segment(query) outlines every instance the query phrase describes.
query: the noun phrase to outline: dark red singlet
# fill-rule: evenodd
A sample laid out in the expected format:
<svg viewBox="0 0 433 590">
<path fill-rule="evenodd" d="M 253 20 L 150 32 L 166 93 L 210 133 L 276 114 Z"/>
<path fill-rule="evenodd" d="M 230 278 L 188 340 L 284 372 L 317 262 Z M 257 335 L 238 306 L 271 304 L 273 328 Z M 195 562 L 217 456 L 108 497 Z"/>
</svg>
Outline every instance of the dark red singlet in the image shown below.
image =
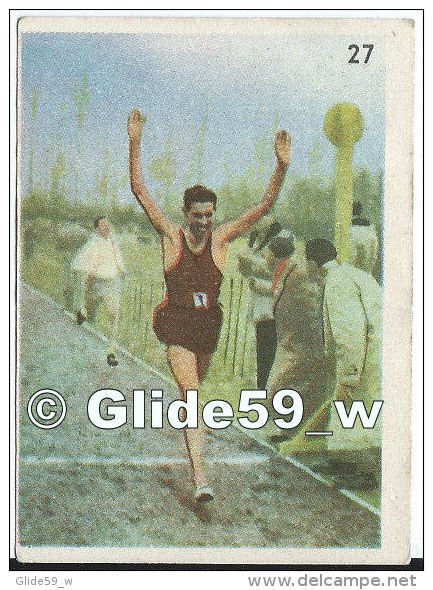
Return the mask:
<svg viewBox="0 0 433 590">
<path fill-rule="evenodd" d="M 179 345 L 196 354 L 205 354 L 213 352 L 216 348 L 219 336 L 222 320 L 222 313 L 218 300 L 222 278 L 222 274 L 213 261 L 211 250 L 211 239 L 208 238 L 202 250 L 197 253 L 192 252 L 188 246 L 184 233 L 181 229 L 181 249 L 178 260 L 175 265 L 165 272 L 165 281 L 167 290 L 165 300 L 154 309 L 153 324 L 154 330 L 158 339 L 167 345 Z"/>
</svg>

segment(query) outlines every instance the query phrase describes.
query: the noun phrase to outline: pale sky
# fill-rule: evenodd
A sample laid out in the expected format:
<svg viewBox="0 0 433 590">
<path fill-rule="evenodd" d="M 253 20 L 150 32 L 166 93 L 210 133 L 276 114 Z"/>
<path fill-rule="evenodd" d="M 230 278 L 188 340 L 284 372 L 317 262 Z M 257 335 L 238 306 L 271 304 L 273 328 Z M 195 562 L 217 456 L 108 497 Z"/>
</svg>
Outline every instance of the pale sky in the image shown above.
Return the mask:
<svg viewBox="0 0 433 590">
<path fill-rule="evenodd" d="M 63 141 L 72 158 L 76 151 L 76 117 L 72 96 L 74 84 L 87 74 L 90 97 L 84 130 L 84 153 L 86 181 L 90 187 L 101 161 L 102 147 L 108 148 L 114 165 L 123 174 L 127 169 L 126 117 L 131 108 L 138 107 L 149 116 L 143 141 L 143 171 L 152 158 L 162 152 L 171 134 L 173 141 L 180 185 L 189 165 L 191 148 L 206 110 L 208 118 L 204 157 L 204 183 L 217 188 L 222 183 L 228 165 L 234 174 L 243 172 L 251 159 L 257 139 L 268 138 L 271 146 L 273 125 L 278 112 L 281 127 L 287 129 L 293 136 L 292 168 L 300 174 L 307 174 L 309 152 L 316 142 L 319 146 L 321 171 L 332 174 L 334 149 L 323 134 L 323 120 L 327 109 L 336 102 L 350 101 L 360 107 L 365 123 L 364 135 L 355 148 L 355 167 L 364 166 L 374 172 L 384 168 L 385 91 L 384 42 L 379 38 L 367 39 L 375 46 L 368 64 L 347 64 L 351 53 L 347 48 L 355 39 L 344 36 L 306 38 L 298 35 L 214 35 L 150 34 L 136 35 L 104 34 L 24 33 L 22 39 L 23 172 L 26 176 L 28 146 L 27 142 L 32 88 L 38 88 L 40 94 L 35 143 L 38 154 L 36 174 L 42 170 L 50 137 L 58 127 L 59 116 L 63 118 Z M 121 200 L 131 200 L 128 187 L 121 191 Z"/>
</svg>

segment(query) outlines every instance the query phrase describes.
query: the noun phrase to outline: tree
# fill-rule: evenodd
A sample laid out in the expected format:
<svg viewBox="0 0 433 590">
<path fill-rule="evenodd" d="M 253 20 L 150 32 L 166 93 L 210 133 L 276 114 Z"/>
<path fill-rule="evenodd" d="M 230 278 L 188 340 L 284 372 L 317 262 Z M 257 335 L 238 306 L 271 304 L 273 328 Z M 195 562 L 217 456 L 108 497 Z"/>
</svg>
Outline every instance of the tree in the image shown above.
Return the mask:
<svg viewBox="0 0 433 590">
<path fill-rule="evenodd" d="M 189 169 L 185 177 L 185 185 L 188 186 L 195 184 L 203 184 L 204 180 L 204 158 L 206 137 L 208 125 L 208 104 L 206 100 L 206 105 L 204 114 L 198 130 L 197 139 L 193 145 Z"/>
<path fill-rule="evenodd" d="M 87 84 L 87 76 L 85 73 L 81 80 L 75 83 L 73 91 L 73 99 L 77 112 L 78 146 L 78 154 L 80 160 L 82 157 L 82 140 L 86 111 L 86 109 L 90 101 L 90 91 Z"/>
<path fill-rule="evenodd" d="M 54 127 L 52 135 L 52 143 L 49 152 L 51 163 L 49 179 L 48 196 L 49 206 L 51 210 L 52 217 L 57 219 L 62 217 L 67 206 L 66 191 L 66 170 L 67 166 L 66 155 L 63 145 L 63 130 L 65 118 L 65 105 L 61 105 L 59 109 L 59 115 L 57 119 L 54 123 Z"/>
<path fill-rule="evenodd" d="M 111 157 L 111 153 L 109 148 L 105 148 L 101 159 L 102 165 L 101 169 L 96 172 L 96 203 L 106 208 L 118 206 L 118 193 L 120 188 L 126 185 L 127 179 L 126 175 L 119 174 L 118 170 L 113 168 Z"/>
<path fill-rule="evenodd" d="M 34 139 L 38 105 L 39 97 L 39 92 L 37 88 L 32 89 L 31 114 L 31 123 L 29 133 L 29 159 L 28 182 L 28 191 L 31 195 L 34 189 Z"/>
<path fill-rule="evenodd" d="M 275 206 L 275 214 L 282 225 L 290 228 L 297 237 L 307 239 L 318 237 L 334 240 L 334 214 L 335 208 L 333 187 L 315 179 L 307 178 L 296 178 L 288 188 L 284 188 Z"/>
<path fill-rule="evenodd" d="M 162 186 L 162 190 L 158 190 L 156 194 L 157 198 L 163 203 L 167 214 L 170 218 L 179 219 L 180 212 L 180 208 L 176 199 L 176 195 L 173 191 L 173 187 L 176 181 L 177 175 L 177 168 L 173 148 L 172 136 L 169 134 L 166 147 L 162 154 L 153 158 L 148 167 L 150 176 L 154 181 Z"/>
<path fill-rule="evenodd" d="M 308 152 L 309 156 L 308 161 L 308 174 L 310 178 L 320 182 L 319 167 L 320 169 L 320 162 L 322 158 L 322 153 L 318 139 L 314 143 L 312 148 Z"/>
<path fill-rule="evenodd" d="M 82 172 L 83 142 L 84 127 L 86 112 L 86 110 L 90 101 L 90 91 L 87 82 L 87 76 L 85 73 L 81 80 L 75 83 L 73 90 L 73 100 L 76 108 L 77 120 L 77 157 L 78 161 L 76 175 L 76 186 L 78 195 L 80 195 L 82 191 L 81 185 L 83 176 Z"/>
<path fill-rule="evenodd" d="M 162 184 L 166 190 L 169 190 L 173 185 L 176 179 L 176 163 L 174 158 L 171 135 L 169 137 L 167 143 L 167 147 L 161 155 L 154 157 L 148 167 L 151 178 L 156 182 Z"/>
</svg>

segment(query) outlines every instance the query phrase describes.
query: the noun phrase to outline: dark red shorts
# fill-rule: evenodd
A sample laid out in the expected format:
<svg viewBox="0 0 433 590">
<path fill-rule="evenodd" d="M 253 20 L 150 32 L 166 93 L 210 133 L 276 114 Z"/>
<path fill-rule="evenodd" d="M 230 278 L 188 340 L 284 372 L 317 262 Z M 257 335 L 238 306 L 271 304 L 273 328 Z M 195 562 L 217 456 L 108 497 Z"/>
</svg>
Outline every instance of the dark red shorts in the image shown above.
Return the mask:
<svg viewBox="0 0 433 590">
<path fill-rule="evenodd" d="M 209 309 L 199 309 L 175 306 L 166 301 L 155 308 L 153 318 L 153 327 L 158 340 L 164 343 L 168 346 L 173 345 L 179 345 L 196 354 L 208 354 L 214 352 L 217 346 L 222 322 L 222 311 L 218 305 Z"/>
</svg>

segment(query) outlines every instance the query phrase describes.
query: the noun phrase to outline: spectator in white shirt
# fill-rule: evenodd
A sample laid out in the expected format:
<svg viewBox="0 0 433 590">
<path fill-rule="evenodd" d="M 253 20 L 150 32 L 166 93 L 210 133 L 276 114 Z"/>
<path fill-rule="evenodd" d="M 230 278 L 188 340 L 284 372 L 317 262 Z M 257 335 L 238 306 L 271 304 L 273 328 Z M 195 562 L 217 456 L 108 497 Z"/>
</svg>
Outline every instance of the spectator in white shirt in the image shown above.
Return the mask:
<svg viewBox="0 0 433 590">
<path fill-rule="evenodd" d="M 75 295 L 75 307 L 77 311 L 77 323 L 81 324 L 87 319 L 93 318 L 100 303 L 104 303 L 107 310 L 109 322 L 109 337 L 110 343 L 107 353 L 107 363 L 111 366 L 117 366 L 118 362 L 115 355 L 115 342 L 117 331 L 121 286 L 122 279 L 125 273 L 125 269 L 121 253 L 114 237 L 111 232 L 109 220 L 104 216 L 96 219 L 94 223 L 95 233 L 80 249 L 71 264 L 72 269 L 77 275 L 77 287 Z"/>
</svg>

